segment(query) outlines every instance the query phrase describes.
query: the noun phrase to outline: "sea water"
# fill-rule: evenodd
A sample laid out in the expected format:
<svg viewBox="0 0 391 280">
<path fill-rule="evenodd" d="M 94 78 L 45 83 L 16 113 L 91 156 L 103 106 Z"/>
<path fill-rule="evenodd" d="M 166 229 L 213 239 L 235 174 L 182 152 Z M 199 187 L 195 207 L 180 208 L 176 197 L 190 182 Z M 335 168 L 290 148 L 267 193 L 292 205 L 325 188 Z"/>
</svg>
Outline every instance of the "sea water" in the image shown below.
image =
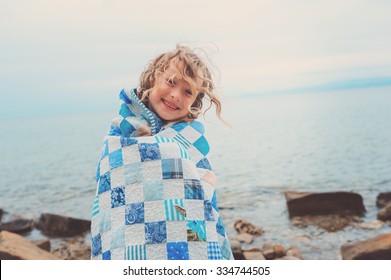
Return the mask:
<svg viewBox="0 0 391 280">
<path fill-rule="evenodd" d="M 316 227 L 298 228 L 290 222 L 283 193 L 288 190 L 322 192 L 327 191 L 353 191 L 362 194 L 367 211 L 363 222 L 376 220 L 377 209 L 374 201 L 379 192 L 391 191 L 391 89 L 364 90 L 291 94 L 282 94 L 226 98 L 223 107 L 224 116 L 232 125 L 232 129 L 218 121 L 213 115 L 213 108 L 204 122 L 213 154 L 212 163 L 218 179 L 218 201 L 229 236 L 233 239 L 236 234 L 233 225 L 236 219 L 245 219 L 265 230 L 263 235 L 255 239 L 253 246 L 260 246 L 265 242 L 277 242 L 286 247 L 297 246 L 306 259 L 340 259 L 339 247 L 346 242 L 360 240 L 391 231 L 389 226 L 385 225 L 377 230 L 365 230 L 350 226 L 339 232 L 329 233 Z M 103 136 L 108 132 L 110 122 L 117 112 L 105 112 L 60 116 L 21 118 L 0 121 L 1 136 L 0 141 L 1 154 L 0 169 L 0 209 L 29 218 L 37 218 L 42 213 L 52 213 L 90 220 L 91 207 L 95 191 L 96 166 L 100 155 Z"/>
</svg>

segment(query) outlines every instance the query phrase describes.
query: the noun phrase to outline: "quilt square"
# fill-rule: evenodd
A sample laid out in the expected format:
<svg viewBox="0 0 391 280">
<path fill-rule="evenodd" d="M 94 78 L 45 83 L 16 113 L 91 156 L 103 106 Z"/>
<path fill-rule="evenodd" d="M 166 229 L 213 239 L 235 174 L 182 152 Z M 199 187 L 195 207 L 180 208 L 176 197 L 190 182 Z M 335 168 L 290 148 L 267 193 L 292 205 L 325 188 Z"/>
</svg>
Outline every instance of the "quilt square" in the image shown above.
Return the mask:
<svg viewBox="0 0 391 280">
<path fill-rule="evenodd" d="M 181 145 L 186 149 L 191 146 L 191 142 L 189 142 L 189 140 L 180 133 L 178 133 L 173 139 L 173 140 Z"/>
<path fill-rule="evenodd" d="M 189 220 L 204 220 L 205 215 L 204 212 L 204 201 L 202 200 L 196 200 L 190 199 L 192 200 L 185 199 L 184 203 L 186 211 L 186 219 Z"/>
<path fill-rule="evenodd" d="M 205 156 L 206 155 L 209 153 L 210 149 L 208 142 L 204 136 L 201 136 L 198 140 L 193 143 L 193 145 L 199 152 Z"/>
<path fill-rule="evenodd" d="M 127 245 L 131 245 L 144 244 L 145 242 L 145 233 L 144 224 L 134 224 L 130 225 L 126 225 L 125 228 L 125 244 Z"/>
<path fill-rule="evenodd" d="M 111 189 L 111 185 L 110 172 L 106 172 L 105 174 L 100 177 L 99 181 L 98 194 L 101 194 Z"/>
<path fill-rule="evenodd" d="M 121 106 L 121 108 L 119 114 L 124 118 L 131 116 L 135 116 L 135 115 L 129 108 L 127 104 L 123 103 Z"/>
<path fill-rule="evenodd" d="M 109 151 L 108 150 L 108 140 L 105 140 L 103 144 L 103 146 L 101 154 L 101 159 L 108 155 Z"/>
<path fill-rule="evenodd" d="M 142 167 L 143 177 L 144 181 L 154 181 L 158 180 L 162 181 L 163 180 L 162 171 L 162 165 L 160 160 L 157 160 L 153 161 L 142 162 Z"/>
<path fill-rule="evenodd" d="M 199 179 L 200 177 L 200 176 L 194 164 L 191 160 L 182 159 L 183 177 L 185 179 Z"/>
<path fill-rule="evenodd" d="M 113 208 L 125 205 L 125 193 L 123 185 L 122 187 L 113 188 L 111 192 L 111 207 Z"/>
<path fill-rule="evenodd" d="M 175 142 L 166 142 L 162 143 L 159 143 L 159 146 L 161 155 L 161 159 L 165 159 L 180 158 L 181 156 L 179 145 Z"/>
<path fill-rule="evenodd" d="M 144 223 L 144 203 L 142 202 L 140 203 L 135 203 L 129 204 L 125 206 L 125 224 L 128 225 L 135 224 Z"/>
<path fill-rule="evenodd" d="M 207 200 L 211 201 L 212 199 L 214 194 L 215 188 L 212 187 L 208 182 L 204 181 L 202 181 L 202 184 L 204 192 L 204 200 Z"/>
<path fill-rule="evenodd" d="M 138 142 L 135 138 L 131 137 L 121 137 L 120 140 L 121 143 L 121 147 L 124 147 L 134 145 L 138 143 Z"/>
<path fill-rule="evenodd" d="M 199 180 L 192 180 L 186 179 L 184 180 L 185 190 L 185 198 L 188 199 L 196 199 L 203 200 L 204 198 L 204 193 L 203 189 Z"/>
<path fill-rule="evenodd" d="M 156 181 L 148 181 L 144 182 L 143 188 L 144 192 L 144 200 L 147 201 L 161 200 L 164 198 L 163 191 L 163 182 L 160 180 Z"/>
<path fill-rule="evenodd" d="M 114 151 L 110 153 L 109 154 L 109 161 L 110 169 L 113 169 L 123 165 L 122 150 L 123 149 L 119 149 Z"/>
<path fill-rule="evenodd" d="M 136 130 L 133 126 L 128 120 L 124 119 L 120 122 L 119 128 L 120 126 L 122 136 L 125 136 L 127 139 L 131 134 L 131 133 L 135 131 Z M 122 138 L 121 139 L 122 141 Z"/>
<path fill-rule="evenodd" d="M 112 230 L 121 227 L 125 225 L 125 205 L 122 206 L 114 208 L 112 208 L 109 210 L 111 213 L 111 226 Z"/>
<path fill-rule="evenodd" d="M 110 171 L 110 177 L 111 187 L 113 188 L 126 185 L 125 184 L 124 169 L 123 165 L 119 167 Z"/>
<path fill-rule="evenodd" d="M 130 245 L 132 246 L 127 246 L 125 250 L 125 259 L 128 260 L 146 260 L 146 249 L 145 245 Z"/>
<path fill-rule="evenodd" d="M 195 130 L 201 134 L 204 134 L 205 132 L 204 125 L 200 122 L 198 121 L 194 121 L 189 124 L 189 125 L 195 129 Z"/>
<path fill-rule="evenodd" d="M 145 222 L 150 222 L 165 221 L 165 216 L 164 201 L 162 200 L 159 200 L 155 201 L 145 201 L 144 203 L 145 217 Z"/>
<path fill-rule="evenodd" d="M 139 143 L 138 146 L 141 158 L 141 161 L 147 161 L 156 160 L 161 158 L 160 153 L 159 147 L 157 143 L 150 144 L 148 143 Z"/>
<path fill-rule="evenodd" d="M 187 240 L 190 241 L 206 241 L 206 235 L 205 222 L 201 220 L 188 220 L 187 223 Z"/>
<path fill-rule="evenodd" d="M 102 253 L 102 243 L 100 234 L 97 235 L 92 237 L 91 244 L 91 253 L 94 258 Z"/>
<path fill-rule="evenodd" d="M 165 221 L 181 220 L 185 220 L 186 215 L 186 211 L 184 207 L 184 203 L 183 199 L 169 199 L 171 200 L 166 200 L 164 201 L 165 213 Z"/>
<path fill-rule="evenodd" d="M 213 221 L 214 219 L 213 210 L 211 202 L 208 200 L 204 200 L 204 217 L 205 221 Z"/>
<path fill-rule="evenodd" d="M 135 163 L 139 163 L 141 160 L 140 151 L 139 153 L 138 145 L 133 145 L 129 146 L 126 146 L 122 148 L 122 152 L 123 162 L 124 165 Z"/>
<path fill-rule="evenodd" d="M 182 160 L 180 159 L 163 159 L 162 162 L 162 173 L 163 179 L 179 179 L 183 178 Z"/>
<path fill-rule="evenodd" d="M 108 136 L 105 138 L 108 142 L 108 152 L 110 153 L 121 148 L 121 146 L 120 142 L 119 137 L 113 136 Z"/>
<path fill-rule="evenodd" d="M 204 260 L 208 259 L 208 249 L 207 242 L 194 242 L 190 241 L 189 243 L 188 241 L 189 255 L 190 259 L 193 260 Z"/>
<path fill-rule="evenodd" d="M 102 259 L 105 260 L 111 260 L 111 254 L 110 250 L 106 251 L 102 254 Z"/>
<path fill-rule="evenodd" d="M 218 217 L 218 219 L 216 225 L 216 230 L 221 236 L 225 236 L 225 230 L 221 217 Z"/>
<path fill-rule="evenodd" d="M 218 238 L 216 230 L 216 222 L 214 221 L 206 221 L 205 223 L 206 227 L 207 239 L 208 242 L 217 242 L 218 240 Z"/>
<path fill-rule="evenodd" d="M 109 250 L 111 251 L 111 258 L 114 260 L 123 260 L 125 255 L 125 247 L 121 247 L 123 248 L 117 248 Z"/>
<path fill-rule="evenodd" d="M 196 163 L 197 163 L 205 157 L 205 155 L 200 152 L 195 146 L 191 146 L 188 148 L 188 152 L 191 156 L 192 161 Z"/>
<path fill-rule="evenodd" d="M 99 228 L 99 232 L 103 233 L 109 231 L 110 231 L 111 227 L 111 218 L 110 211 L 106 211 L 108 210 L 101 212 L 97 219 L 98 219 Z"/>
<path fill-rule="evenodd" d="M 101 176 L 107 172 L 110 171 L 109 158 L 108 156 L 104 158 L 100 161 L 99 166 L 100 176 Z"/>
<path fill-rule="evenodd" d="M 192 127 L 191 123 L 190 125 L 189 125 L 183 129 L 180 133 L 181 134 L 191 143 L 193 143 L 197 141 L 202 135 L 201 133 Z"/>
<path fill-rule="evenodd" d="M 166 231 L 166 223 L 165 221 L 161 221 L 159 222 L 155 222 L 145 223 L 145 243 L 147 244 L 166 243 L 167 234 Z"/>
<path fill-rule="evenodd" d="M 111 237 L 111 247 L 109 248 L 120 248 L 125 246 L 125 227 L 123 226 L 120 227 L 112 230 Z"/>
<path fill-rule="evenodd" d="M 113 248 L 111 248 L 111 244 L 112 234 L 110 230 L 109 232 L 107 232 L 101 233 L 102 247 L 102 252 L 108 251 L 109 250 Z"/>
<path fill-rule="evenodd" d="M 211 164 L 210 163 L 208 159 L 204 157 L 205 158 L 203 158 L 199 161 L 198 162 L 196 165 L 197 168 L 201 168 L 205 169 L 212 170 Z"/>
<path fill-rule="evenodd" d="M 145 245 L 146 249 L 146 252 L 148 260 L 167 260 L 167 252 L 166 243 L 159 243 L 157 244 L 147 244 Z"/>
<path fill-rule="evenodd" d="M 189 125 L 185 122 L 180 122 L 175 124 L 171 126 L 170 127 L 170 128 L 175 130 L 177 132 L 181 132 L 184 128 L 188 126 Z"/>
<path fill-rule="evenodd" d="M 231 247 L 227 238 L 224 238 L 221 248 L 221 254 L 223 258 L 224 259 L 228 260 L 234 257 L 232 255 Z"/>
<path fill-rule="evenodd" d="M 137 183 L 139 183 L 143 181 L 142 163 L 132 163 L 124 166 L 124 170 L 125 184 L 127 185 Z"/>
<path fill-rule="evenodd" d="M 219 244 L 217 243 L 219 242 L 207 242 L 208 244 L 208 259 L 211 260 L 221 260 L 222 258 L 222 256 Z"/>
<path fill-rule="evenodd" d="M 144 201 L 144 188 L 142 184 L 140 183 L 135 184 L 127 185 L 125 188 L 125 200 L 126 204 L 137 203 L 141 201 Z"/>
<path fill-rule="evenodd" d="M 189 250 L 187 242 L 169 242 L 171 243 L 167 243 L 167 256 L 169 260 L 189 260 Z"/>
<path fill-rule="evenodd" d="M 99 210 L 102 211 L 106 210 L 111 208 L 111 194 L 110 190 L 99 195 Z"/>
<path fill-rule="evenodd" d="M 163 185 L 164 199 L 184 198 L 184 184 L 183 180 L 179 179 L 168 179 L 163 181 Z"/>
<path fill-rule="evenodd" d="M 167 237 L 167 242 L 177 242 L 186 241 L 187 239 L 187 222 L 185 221 L 167 221 L 166 223 Z"/>
</svg>

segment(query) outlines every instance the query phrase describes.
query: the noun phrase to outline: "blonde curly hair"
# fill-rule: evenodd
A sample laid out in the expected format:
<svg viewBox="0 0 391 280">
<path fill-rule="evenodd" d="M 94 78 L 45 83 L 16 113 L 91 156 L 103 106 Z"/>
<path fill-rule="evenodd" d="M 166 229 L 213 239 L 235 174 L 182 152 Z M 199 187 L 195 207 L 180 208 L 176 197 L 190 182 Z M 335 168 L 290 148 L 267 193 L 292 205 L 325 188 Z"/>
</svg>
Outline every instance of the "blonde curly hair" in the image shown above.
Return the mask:
<svg viewBox="0 0 391 280">
<path fill-rule="evenodd" d="M 184 120 L 188 121 L 196 119 L 200 114 L 204 114 L 214 105 L 216 109 L 216 114 L 218 118 L 225 122 L 221 117 L 221 102 L 215 90 L 215 85 L 212 79 L 211 73 L 203 61 L 195 54 L 193 50 L 186 46 L 176 45 L 176 48 L 172 51 L 164 53 L 151 60 L 142 73 L 139 80 L 139 85 L 137 89 L 138 96 L 143 103 L 148 107 L 149 107 L 148 97 L 157 85 L 157 82 L 162 75 L 168 68 L 175 69 L 180 78 L 184 79 L 191 86 L 191 91 L 196 93 L 196 98 L 195 100 L 189 109 L 189 113 L 184 118 Z M 209 101 L 209 106 L 206 110 L 202 111 L 203 103 L 202 101 L 205 96 Z M 184 67 L 177 67 L 180 65 Z"/>
</svg>

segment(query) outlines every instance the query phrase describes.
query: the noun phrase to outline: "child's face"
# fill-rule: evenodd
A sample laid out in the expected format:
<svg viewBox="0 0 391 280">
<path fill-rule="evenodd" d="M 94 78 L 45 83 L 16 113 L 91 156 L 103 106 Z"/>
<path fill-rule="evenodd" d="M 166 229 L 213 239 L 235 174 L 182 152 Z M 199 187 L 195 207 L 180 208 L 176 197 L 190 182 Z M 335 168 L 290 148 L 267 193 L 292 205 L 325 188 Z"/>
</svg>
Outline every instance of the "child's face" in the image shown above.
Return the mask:
<svg viewBox="0 0 391 280">
<path fill-rule="evenodd" d="M 178 78 L 178 75 L 174 76 L 176 72 L 171 66 L 156 80 L 157 84 L 149 95 L 149 108 L 162 119 L 166 121 L 173 121 L 185 117 L 189 113 L 189 109 L 196 99 L 196 93 L 192 91 L 190 84 L 182 79 Z M 177 67 L 181 70 L 181 67 Z"/>
</svg>

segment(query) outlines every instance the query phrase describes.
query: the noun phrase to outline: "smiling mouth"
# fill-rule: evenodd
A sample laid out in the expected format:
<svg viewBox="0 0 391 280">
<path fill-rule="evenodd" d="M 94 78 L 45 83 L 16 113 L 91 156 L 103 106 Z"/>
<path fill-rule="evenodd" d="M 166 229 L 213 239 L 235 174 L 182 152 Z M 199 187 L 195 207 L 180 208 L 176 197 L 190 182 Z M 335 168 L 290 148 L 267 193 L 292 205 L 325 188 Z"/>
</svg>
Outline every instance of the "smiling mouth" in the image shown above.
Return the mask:
<svg viewBox="0 0 391 280">
<path fill-rule="evenodd" d="M 163 103 L 172 110 L 178 110 L 179 108 L 173 104 L 163 99 L 162 98 Z"/>
</svg>

